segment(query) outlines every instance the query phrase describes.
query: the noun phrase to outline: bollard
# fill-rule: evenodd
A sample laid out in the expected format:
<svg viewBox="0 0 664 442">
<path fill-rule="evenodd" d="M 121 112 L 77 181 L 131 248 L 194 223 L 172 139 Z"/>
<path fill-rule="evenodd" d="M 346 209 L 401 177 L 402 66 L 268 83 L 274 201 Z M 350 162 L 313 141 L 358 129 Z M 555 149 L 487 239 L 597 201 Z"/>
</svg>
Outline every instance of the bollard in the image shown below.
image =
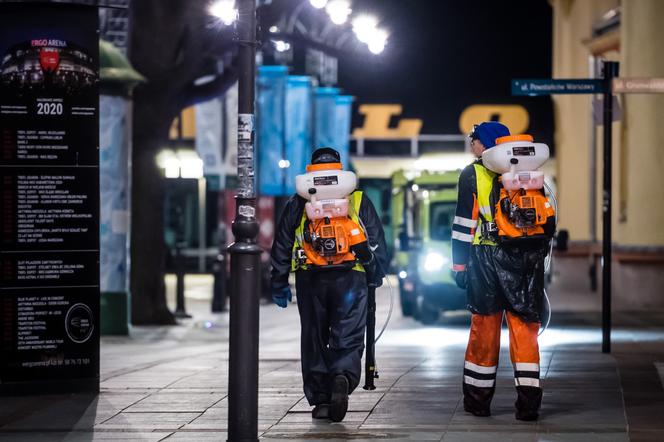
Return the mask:
<svg viewBox="0 0 664 442">
<path fill-rule="evenodd" d="M 174 313 L 175 317 L 180 319 L 187 318 L 191 318 L 191 315 L 186 313 L 185 303 L 184 288 L 185 267 L 184 258 L 182 252 L 182 243 L 176 243 L 175 254 L 176 278 L 176 309 Z"/>
<path fill-rule="evenodd" d="M 225 286 L 226 282 L 226 261 L 223 253 L 221 250 L 213 264 L 213 275 L 214 279 L 213 288 L 213 293 L 211 309 L 212 313 L 218 313 L 226 311 L 226 290 Z"/>
</svg>

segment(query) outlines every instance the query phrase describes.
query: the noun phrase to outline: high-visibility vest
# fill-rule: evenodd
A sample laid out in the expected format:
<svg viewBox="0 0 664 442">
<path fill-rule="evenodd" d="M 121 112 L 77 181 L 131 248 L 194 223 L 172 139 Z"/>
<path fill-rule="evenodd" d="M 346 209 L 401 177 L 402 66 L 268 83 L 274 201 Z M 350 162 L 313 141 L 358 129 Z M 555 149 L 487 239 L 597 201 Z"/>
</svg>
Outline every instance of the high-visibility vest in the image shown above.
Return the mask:
<svg viewBox="0 0 664 442">
<path fill-rule="evenodd" d="M 304 241 L 304 228 L 307 218 L 305 209 L 303 211 L 302 216 L 299 224 L 295 231 L 295 238 L 292 251 L 291 272 L 295 272 L 297 270 L 307 270 L 308 266 L 305 264 L 300 265 L 297 256 L 298 250 L 302 248 L 302 244 Z M 351 209 L 349 214 L 352 221 L 360 225 L 359 214 L 362 197 L 362 191 L 355 191 L 348 197 L 350 198 L 349 205 Z M 357 261 L 351 270 L 363 272 L 365 271 L 362 265 Z"/>
<path fill-rule="evenodd" d="M 493 188 L 494 180 L 497 174 L 491 171 L 482 165 L 478 164 L 474 164 L 477 187 L 477 199 L 478 211 L 481 216 L 478 215 L 478 221 L 472 245 L 486 245 L 497 246 L 496 242 L 486 238 L 482 238 L 481 231 L 481 226 L 482 222 L 493 222 L 493 208 L 491 205 L 490 198 Z"/>
</svg>

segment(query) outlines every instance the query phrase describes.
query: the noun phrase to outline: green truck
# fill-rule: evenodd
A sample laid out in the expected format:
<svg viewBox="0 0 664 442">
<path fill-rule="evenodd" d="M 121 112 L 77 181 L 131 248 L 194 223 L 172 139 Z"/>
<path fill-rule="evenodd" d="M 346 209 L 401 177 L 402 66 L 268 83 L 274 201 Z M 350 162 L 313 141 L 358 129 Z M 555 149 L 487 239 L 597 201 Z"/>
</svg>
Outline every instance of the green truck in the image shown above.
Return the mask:
<svg viewBox="0 0 664 442">
<path fill-rule="evenodd" d="M 457 183 L 460 171 L 435 172 L 399 170 L 392 175 L 391 221 L 395 242 L 393 260 L 394 268 L 398 276 L 401 308 L 404 316 L 411 316 L 425 324 L 432 324 L 438 321 L 441 311 L 462 309 L 465 305 L 465 292 L 456 287 L 452 270 L 451 232 L 455 214 L 457 194 Z"/>
</svg>

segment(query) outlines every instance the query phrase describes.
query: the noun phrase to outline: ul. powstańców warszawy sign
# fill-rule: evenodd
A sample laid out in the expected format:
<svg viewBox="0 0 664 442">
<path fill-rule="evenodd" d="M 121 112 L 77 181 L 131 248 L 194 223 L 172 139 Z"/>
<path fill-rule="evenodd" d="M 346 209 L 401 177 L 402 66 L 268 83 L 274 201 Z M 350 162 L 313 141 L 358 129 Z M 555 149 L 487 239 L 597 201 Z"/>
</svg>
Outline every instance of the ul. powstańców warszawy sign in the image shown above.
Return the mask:
<svg viewBox="0 0 664 442">
<path fill-rule="evenodd" d="M 512 95 L 516 96 L 523 95 L 532 95 L 573 94 L 598 94 L 603 92 L 603 82 L 599 79 L 518 79 L 512 81 Z"/>
<path fill-rule="evenodd" d="M 98 8 L 71 4 L 3 3 L 0 8 L 0 179 L 2 183 L 0 227 L 2 231 L 0 253 L 0 394 L 18 394 L 54 391 L 99 390 L 99 263 L 98 58 Z"/>
</svg>

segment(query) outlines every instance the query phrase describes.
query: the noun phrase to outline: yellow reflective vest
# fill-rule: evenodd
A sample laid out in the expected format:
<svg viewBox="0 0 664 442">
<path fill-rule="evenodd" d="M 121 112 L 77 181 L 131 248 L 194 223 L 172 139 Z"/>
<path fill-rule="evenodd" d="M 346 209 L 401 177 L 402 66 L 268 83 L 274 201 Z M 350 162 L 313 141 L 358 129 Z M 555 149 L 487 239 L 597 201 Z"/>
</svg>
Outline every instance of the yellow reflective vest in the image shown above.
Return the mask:
<svg viewBox="0 0 664 442">
<path fill-rule="evenodd" d="M 295 238 L 292 251 L 291 272 L 294 272 L 298 270 L 307 270 L 308 266 L 305 264 L 300 264 L 297 258 L 298 254 L 298 250 L 302 250 L 302 244 L 304 241 L 304 228 L 306 220 L 307 220 L 306 211 L 303 210 L 302 216 L 299 224 L 295 231 Z M 362 197 L 362 191 L 355 191 L 349 196 L 350 200 L 350 216 L 351 220 L 360 225 L 359 214 Z M 363 272 L 365 271 L 362 265 L 357 261 L 352 270 Z"/>
<path fill-rule="evenodd" d="M 478 211 L 481 217 L 478 214 L 478 221 L 472 245 L 486 245 L 497 246 L 496 242 L 482 237 L 481 232 L 481 225 L 483 221 L 488 222 L 493 222 L 493 209 L 491 206 L 490 198 L 493 188 L 493 183 L 497 174 L 491 171 L 482 165 L 478 164 L 474 164 L 477 187 L 477 199 Z"/>
</svg>

